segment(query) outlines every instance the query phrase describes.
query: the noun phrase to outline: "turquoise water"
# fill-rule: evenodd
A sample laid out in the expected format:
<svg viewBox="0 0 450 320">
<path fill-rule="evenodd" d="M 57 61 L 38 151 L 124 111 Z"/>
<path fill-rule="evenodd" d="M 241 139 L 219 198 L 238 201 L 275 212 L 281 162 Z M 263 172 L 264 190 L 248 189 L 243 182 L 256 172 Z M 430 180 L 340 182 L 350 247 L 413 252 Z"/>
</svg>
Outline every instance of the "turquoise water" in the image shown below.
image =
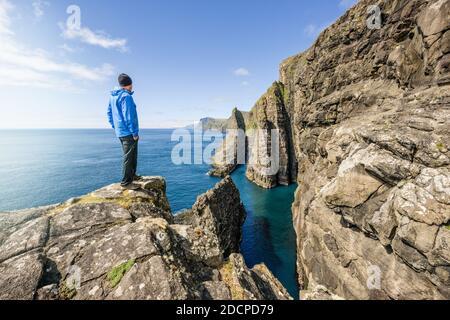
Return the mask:
<svg viewBox="0 0 450 320">
<path fill-rule="evenodd" d="M 57 203 L 79 196 L 120 180 L 121 160 L 121 146 L 111 130 L 0 130 L 0 211 L 8 211 Z M 242 245 L 242 251 L 249 266 L 264 262 L 286 287 L 293 296 L 298 297 L 298 289 L 296 283 L 295 264 L 296 246 L 290 208 L 296 186 L 282 187 L 272 190 L 264 190 L 249 182 L 245 177 L 245 167 L 240 167 L 232 176 L 239 189 L 248 214 L 244 227 L 244 237 Z M 174 212 L 189 208 L 195 203 L 197 197 L 215 185 L 220 180 L 206 175 L 209 165 L 189 165 L 175 166 L 171 160 L 172 147 L 178 142 L 171 142 L 172 130 L 143 130 L 141 133 L 139 171 L 140 175 L 158 175 L 166 177 L 168 198 Z"/>
<path fill-rule="evenodd" d="M 294 194 L 297 186 L 281 187 L 271 190 L 265 190 L 248 181 L 245 176 L 245 167 L 240 167 L 233 173 L 232 177 L 240 192 L 242 200 L 246 208 L 247 214 L 247 219 L 243 227 L 244 237 L 241 249 L 249 266 L 252 266 L 263 261 L 278 278 L 288 290 L 292 296 L 297 298 L 299 290 L 297 285 L 296 262 L 296 236 L 293 227 L 291 211 L 291 206 L 294 200 Z"/>
</svg>

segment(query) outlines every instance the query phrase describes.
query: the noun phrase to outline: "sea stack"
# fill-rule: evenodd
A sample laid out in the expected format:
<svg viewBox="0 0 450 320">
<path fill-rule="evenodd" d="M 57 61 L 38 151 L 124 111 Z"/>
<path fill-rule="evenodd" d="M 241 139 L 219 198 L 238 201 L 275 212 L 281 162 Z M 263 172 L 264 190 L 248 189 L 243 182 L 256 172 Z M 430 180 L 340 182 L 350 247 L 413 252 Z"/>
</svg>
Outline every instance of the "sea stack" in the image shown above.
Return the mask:
<svg viewBox="0 0 450 320">
<path fill-rule="evenodd" d="M 407 0 L 381 1 L 361 0 L 321 34 L 311 48 L 282 62 L 280 69 L 280 78 L 256 104 L 247 118 L 247 128 L 263 129 L 276 128 L 280 130 L 280 173 L 265 176 L 261 166 L 251 164 L 247 169 L 247 177 L 260 186 L 269 188 L 295 181 L 299 184 L 293 208 L 293 221 L 297 234 L 297 264 L 303 299 L 450 299 L 450 61 L 450 0 Z M 368 8 L 376 4 L 380 8 L 381 24 L 375 28 L 368 23 Z M 262 141 L 263 148 L 270 146 L 270 141 Z"/>
</svg>

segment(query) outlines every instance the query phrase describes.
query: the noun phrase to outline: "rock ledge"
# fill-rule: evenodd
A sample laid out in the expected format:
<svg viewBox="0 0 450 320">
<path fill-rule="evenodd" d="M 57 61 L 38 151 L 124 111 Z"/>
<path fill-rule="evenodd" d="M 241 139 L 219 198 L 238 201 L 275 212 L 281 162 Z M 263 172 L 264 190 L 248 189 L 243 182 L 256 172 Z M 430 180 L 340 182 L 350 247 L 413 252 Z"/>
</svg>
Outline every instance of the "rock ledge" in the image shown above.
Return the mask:
<svg viewBox="0 0 450 320">
<path fill-rule="evenodd" d="M 0 300 L 55 300 L 59 299 L 92 300 L 127 300 L 242 299 L 293 299 L 265 266 L 257 266 L 253 269 L 248 269 L 239 251 L 242 225 L 245 219 L 245 211 L 240 199 L 239 192 L 229 176 L 205 194 L 201 196 L 191 210 L 177 217 L 172 215 L 166 195 L 166 183 L 162 177 L 145 177 L 140 183 L 141 189 L 137 191 L 124 191 L 116 184 L 108 186 L 83 197 L 73 199 L 58 205 L 0 214 Z"/>
</svg>

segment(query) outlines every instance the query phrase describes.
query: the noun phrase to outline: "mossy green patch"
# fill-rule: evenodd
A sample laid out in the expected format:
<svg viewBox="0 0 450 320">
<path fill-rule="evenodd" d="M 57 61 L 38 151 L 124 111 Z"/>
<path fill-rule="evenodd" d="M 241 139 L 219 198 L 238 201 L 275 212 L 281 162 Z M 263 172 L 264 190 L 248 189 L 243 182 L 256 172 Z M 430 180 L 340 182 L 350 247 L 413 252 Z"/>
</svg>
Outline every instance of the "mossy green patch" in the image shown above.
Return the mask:
<svg viewBox="0 0 450 320">
<path fill-rule="evenodd" d="M 282 93 L 283 103 L 286 109 L 287 106 L 288 108 L 290 96 L 290 91 L 288 86 L 284 85 L 282 87 Z"/>
<path fill-rule="evenodd" d="M 71 300 L 76 296 L 77 292 L 77 291 L 74 285 L 73 284 L 70 288 L 66 283 L 63 283 L 59 289 L 59 295 L 62 300 Z"/>
<path fill-rule="evenodd" d="M 248 121 L 248 123 L 246 125 L 246 129 L 249 130 L 256 130 L 258 127 L 257 123 L 252 119 L 252 120 Z"/>
<path fill-rule="evenodd" d="M 286 76 L 288 82 L 294 81 L 294 75 L 295 71 L 299 66 L 307 64 L 307 60 L 306 58 L 308 54 L 308 52 L 304 52 L 306 53 L 299 54 L 291 57 L 285 60 L 282 64 L 282 69 L 284 72 Z"/>
<path fill-rule="evenodd" d="M 54 216 L 60 214 L 66 209 L 72 206 L 82 204 L 93 204 L 110 203 L 119 205 L 125 209 L 129 209 L 133 203 L 152 202 L 148 199 L 122 197 L 114 199 L 110 199 L 97 197 L 91 195 L 87 195 L 79 199 L 73 203 L 69 205 L 70 204 L 62 204 L 56 207 L 49 212 L 49 216 Z"/>
<path fill-rule="evenodd" d="M 59 205 L 48 212 L 48 215 L 51 216 L 55 216 L 61 213 L 67 208 L 70 206 L 63 204 L 61 205 Z"/>
<path fill-rule="evenodd" d="M 258 127 L 257 123 L 261 121 L 264 122 L 267 120 L 267 116 L 266 112 L 268 101 L 274 101 L 278 105 L 284 105 L 285 101 L 285 97 L 284 92 L 286 87 L 280 82 L 275 81 L 265 94 L 260 97 L 252 109 L 249 114 L 249 119 L 248 121 L 250 125 L 256 122 L 256 127 Z"/>
<path fill-rule="evenodd" d="M 233 274 L 234 272 L 234 268 L 232 262 L 228 261 L 221 267 L 220 272 L 222 279 L 222 280 L 229 288 L 231 292 L 232 300 L 244 300 L 245 298 L 245 294 L 243 289 L 236 281 Z"/>
<path fill-rule="evenodd" d="M 113 288 L 114 288 L 119 284 L 126 273 L 132 268 L 135 263 L 135 259 L 131 259 L 124 263 L 119 265 L 114 268 L 107 274 L 107 278 Z"/>
<path fill-rule="evenodd" d="M 436 146 L 440 152 L 444 153 L 446 151 L 446 147 L 444 143 L 441 141 L 440 141 L 436 143 Z"/>
<path fill-rule="evenodd" d="M 140 198 L 138 197 L 134 198 L 125 196 L 113 199 L 101 198 L 89 195 L 80 199 L 76 204 L 92 204 L 109 203 L 116 204 L 124 208 L 125 209 L 130 209 L 131 206 L 135 203 L 142 203 L 149 202 L 147 203 L 153 202 L 149 199 Z"/>
<path fill-rule="evenodd" d="M 77 204 L 91 204 L 106 203 L 113 202 L 113 200 L 109 200 L 104 198 L 95 197 L 90 195 L 88 195 L 79 199 L 76 203 Z"/>
</svg>

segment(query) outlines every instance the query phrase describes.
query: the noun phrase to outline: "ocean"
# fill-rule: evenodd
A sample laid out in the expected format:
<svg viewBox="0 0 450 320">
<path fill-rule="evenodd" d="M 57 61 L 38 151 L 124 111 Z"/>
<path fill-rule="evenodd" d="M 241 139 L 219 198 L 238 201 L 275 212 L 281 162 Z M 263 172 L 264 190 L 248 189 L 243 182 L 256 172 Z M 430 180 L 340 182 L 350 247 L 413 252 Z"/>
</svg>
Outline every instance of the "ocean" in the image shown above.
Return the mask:
<svg viewBox="0 0 450 320">
<path fill-rule="evenodd" d="M 58 203 L 74 197 L 83 195 L 120 180 L 121 170 L 121 145 L 112 130 L 0 130 L 0 211 L 9 211 Z M 263 261 L 294 297 L 298 299 L 298 288 L 296 278 L 296 238 L 292 223 L 291 207 L 296 186 L 282 187 L 271 190 L 262 189 L 251 183 L 245 177 L 245 167 L 241 166 L 233 173 L 232 177 L 239 190 L 248 215 L 243 229 L 244 235 L 241 249 L 249 268 Z M 208 164 L 196 165 L 174 165 L 171 159 L 172 148 L 179 142 L 171 142 L 172 129 L 150 129 L 141 131 L 141 140 L 139 146 L 139 174 L 164 176 L 167 182 L 167 193 L 173 213 L 189 208 L 195 203 L 197 196 L 211 188 L 220 180 L 206 175 L 209 169 Z"/>
</svg>

